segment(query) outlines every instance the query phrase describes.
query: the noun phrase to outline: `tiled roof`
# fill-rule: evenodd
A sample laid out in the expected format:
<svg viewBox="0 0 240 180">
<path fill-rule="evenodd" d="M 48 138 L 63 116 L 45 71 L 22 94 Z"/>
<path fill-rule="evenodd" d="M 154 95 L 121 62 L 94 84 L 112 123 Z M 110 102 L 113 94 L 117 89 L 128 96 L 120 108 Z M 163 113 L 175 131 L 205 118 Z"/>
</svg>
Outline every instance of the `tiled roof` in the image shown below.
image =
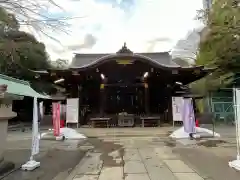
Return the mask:
<svg viewBox="0 0 240 180">
<path fill-rule="evenodd" d="M 117 57 L 121 57 L 121 54 L 117 54 L 118 53 L 114 54 L 76 54 L 70 66 L 70 68 L 81 68 L 89 66 L 96 63 L 100 61 L 112 57 L 110 58 Z M 181 67 L 172 61 L 171 57 L 168 52 L 161 52 L 157 53 L 157 52 L 155 53 L 140 53 L 126 54 L 122 54 L 122 55 L 126 55 L 133 58 L 141 58 L 146 59 L 163 66 L 170 67 Z"/>
</svg>

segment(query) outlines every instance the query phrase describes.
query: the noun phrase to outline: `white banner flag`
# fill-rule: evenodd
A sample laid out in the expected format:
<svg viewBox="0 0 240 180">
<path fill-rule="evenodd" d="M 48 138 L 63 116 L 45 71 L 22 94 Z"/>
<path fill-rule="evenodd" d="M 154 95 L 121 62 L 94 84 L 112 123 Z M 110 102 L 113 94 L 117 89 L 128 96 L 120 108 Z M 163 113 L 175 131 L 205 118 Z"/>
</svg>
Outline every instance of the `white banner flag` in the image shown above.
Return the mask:
<svg viewBox="0 0 240 180">
<path fill-rule="evenodd" d="M 40 102 L 39 104 L 39 108 L 41 120 L 42 120 L 44 114 L 43 109 L 43 102 Z"/>
<path fill-rule="evenodd" d="M 38 108 L 37 99 L 38 98 L 34 97 L 33 106 L 33 114 L 32 129 L 32 150 L 31 155 L 32 157 L 37 154 L 39 153 L 39 138 L 38 123 Z"/>
</svg>

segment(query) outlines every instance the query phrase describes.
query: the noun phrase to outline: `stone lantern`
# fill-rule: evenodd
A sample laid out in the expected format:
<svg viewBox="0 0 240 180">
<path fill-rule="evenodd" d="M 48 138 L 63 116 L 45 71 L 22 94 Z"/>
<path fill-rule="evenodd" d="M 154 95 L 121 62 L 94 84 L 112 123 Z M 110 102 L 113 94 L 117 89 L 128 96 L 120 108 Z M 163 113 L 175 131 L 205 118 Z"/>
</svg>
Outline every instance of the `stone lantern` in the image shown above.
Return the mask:
<svg viewBox="0 0 240 180">
<path fill-rule="evenodd" d="M 9 162 L 4 161 L 4 159 L 3 155 L 6 145 L 7 134 L 8 128 L 8 120 L 16 116 L 16 113 L 12 111 L 12 102 L 11 95 L 6 95 L 7 85 L 0 85 L 0 175 L 8 171 L 13 168 L 14 168 L 14 164 Z"/>
</svg>

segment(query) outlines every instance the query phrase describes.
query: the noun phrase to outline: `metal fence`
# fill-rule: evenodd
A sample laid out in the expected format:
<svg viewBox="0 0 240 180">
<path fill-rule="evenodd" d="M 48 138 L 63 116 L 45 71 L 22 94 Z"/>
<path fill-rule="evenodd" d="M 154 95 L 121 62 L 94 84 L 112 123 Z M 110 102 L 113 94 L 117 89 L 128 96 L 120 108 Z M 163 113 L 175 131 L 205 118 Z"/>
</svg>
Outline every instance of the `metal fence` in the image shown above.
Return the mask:
<svg viewBox="0 0 240 180">
<path fill-rule="evenodd" d="M 227 123 L 233 123 L 234 121 L 234 114 L 233 101 L 232 96 L 228 96 L 230 97 L 212 97 L 211 100 L 211 104 L 212 112 L 214 113 L 215 119 L 218 122 L 229 124 Z"/>
</svg>

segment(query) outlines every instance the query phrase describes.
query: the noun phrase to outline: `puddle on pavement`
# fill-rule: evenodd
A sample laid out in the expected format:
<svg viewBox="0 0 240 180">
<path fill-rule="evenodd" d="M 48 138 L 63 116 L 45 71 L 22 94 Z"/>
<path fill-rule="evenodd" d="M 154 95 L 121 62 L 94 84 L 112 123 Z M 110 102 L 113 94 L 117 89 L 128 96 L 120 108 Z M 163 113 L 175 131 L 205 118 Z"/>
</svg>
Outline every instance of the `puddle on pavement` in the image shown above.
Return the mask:
<svg viewBox="0 0 240 180">
<path fill-rule="evenodd" d="M 103 162 L 103 165 L 106 167 L 114 167 L 123 166 L 124 164 L 123 158 L 124 152 L 124 150 L 122 146 L 123 145 L 115 144 L 112 142 L 107 142 L 96 138 L 92 138 L 87 140 L 91 143 L 97 151 L 99 151 L 102 153 L 100 157 L 100 158 Z M 118 163 L 116 160 L 116 159 L 121 159 Z M 115 155 L 110 155 L 113 154 Z"/>
<path fill-rule="evenodd" d="M 163 145 L 170 147 L 175 147 L 176 145 L 176 141 L 174 139 L 168 138 L 161 138 L 157 137 L 159 138 L 152 138 L 152 143 L 157 144 L 161 144 L 159 145 L 165 146 Z"/>
<path fill-rule="evenodd" d="M 176 141 L 174 140 L 169 139 L 169 140 L 164 141 L 165 146 L 171 147 L 175 147 L 176 145 Z"/>
<path fill-rule="evenodd" d="M 226 141 L 222 140 L 205 140 L 207 141 L 203 141 L 196 144 L 200 146 L 211 147 L 216 147 L 220 144 L 226 143 Z"/>
</svg>

